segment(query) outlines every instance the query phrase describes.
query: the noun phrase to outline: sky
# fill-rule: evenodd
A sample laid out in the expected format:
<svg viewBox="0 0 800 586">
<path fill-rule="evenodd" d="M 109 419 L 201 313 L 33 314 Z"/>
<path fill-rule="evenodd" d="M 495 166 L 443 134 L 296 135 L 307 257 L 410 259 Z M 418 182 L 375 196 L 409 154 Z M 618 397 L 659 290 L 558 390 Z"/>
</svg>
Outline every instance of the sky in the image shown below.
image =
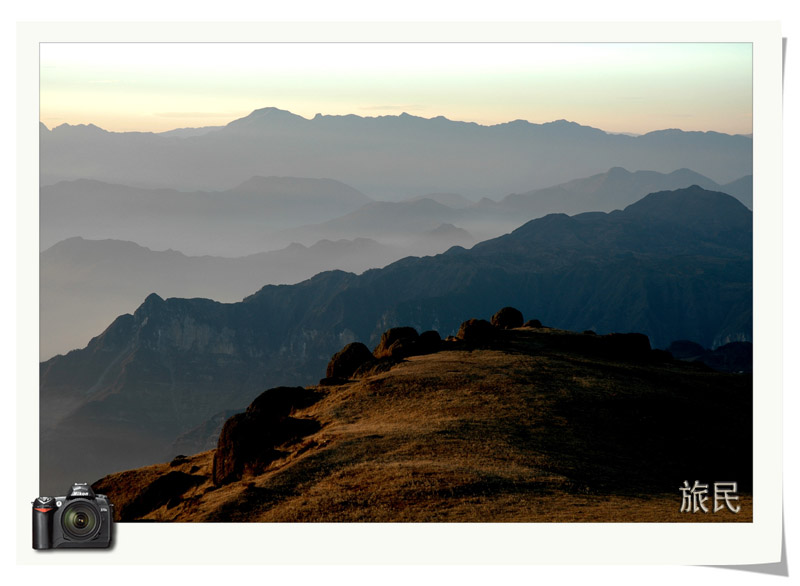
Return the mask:
<svg viewBox="0 0 800 586">
<path fill-rule="evenodd" d="M 175 43 L 41 43 L 40 48 L 40 120 L 50 128 L 63 124 L 94 124 L 110 131 L 163 131 L 179 128 L 223 125 L 262 107 L 277 107 L 311 119 L 315 114 L 376 116 L 406 113 L 426 118 L 438 116 L 489 125 L 520 119 L 536 123 L 565 119 L 611 132 L 643 133 L 668 128 L 741 134 L 752 133 L 752 49 L 749 43 Z"/>
</svg>

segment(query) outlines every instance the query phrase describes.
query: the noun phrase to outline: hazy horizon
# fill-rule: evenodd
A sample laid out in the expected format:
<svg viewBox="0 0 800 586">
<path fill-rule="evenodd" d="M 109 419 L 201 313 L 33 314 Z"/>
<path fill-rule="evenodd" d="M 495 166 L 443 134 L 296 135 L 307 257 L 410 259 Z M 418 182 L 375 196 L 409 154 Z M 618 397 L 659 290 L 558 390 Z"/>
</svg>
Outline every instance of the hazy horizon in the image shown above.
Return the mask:
<svg viewBox="0 0 800 586">
<path fill-rule="evenodd" d="M 642 136 L 649 133 L 670 130 L 678 130 L 684 132 L 713 132 L 735 136 L 752 136 L 752 133 L 730 132 L 723 132 L 715 130 L 690 130 L 678 127 L 662 128 L 656 128 L 643 132 L 611 131 L 578 121 L 562 118 L 537 122 L 517 118 L 494 123 L 483 124 L 472 120 L 460 120 L 441 115 L 422 116 L 403 111 L 398 114 L 368 115 L 357 114 L 353 112 L 332 114 L 321 112 L 309 117 L 303 116 L 292 111 L 272 106 L 264 106 L 255 108 L 249 112 L 218 124 L 212 124 L 201 126 L 178 126 L 164 130 L 159 129 L 121 130 L 113 130 L 92 122 L 64 122 L 52 126 L 40 120 L 49 131 L 62 126 L 78 127 L 83 126 L 94 126 L 108 132 L 115 133 L 137 132 L 159 134 L 164 134 L 172 132 L 221 128 L 235 121 L 249 116 L 261 110 L 274 109 L 284 111 L 309 121 L 322 117 L 344 117 L 355 116 L 365 119 L 375 119 L 397 117 L 404 115 L 425 120 L 431 120 L 443 118 L 451 122 L 463 123 L 486 127 L 500 126 L 514 122 L 524 122 L 534 125 L 544 125 L 562 122 L 572 123 L 580 126 L 592 128 L 614 135 Z"/>
<path fill-rule="evenodd" d="M 93 124 L 113 132 L 139 131 L 154 132 L 222 125 L 269 105 L 309 119 L 320 113 L 332 116 L 353 114 L 364 117 L 407 114 L 430 119 L 438 116 L 488 126 L 521 119 L 537 124 L 564 119 L 612 133 L 642 134 L 670 128 L 738 134 L 752 134 L 752 46 L 746 43 L 201 43 L 42 43 L 40 50 L 40 119 L 49 129 L 64 124 Z"/>
</svg>

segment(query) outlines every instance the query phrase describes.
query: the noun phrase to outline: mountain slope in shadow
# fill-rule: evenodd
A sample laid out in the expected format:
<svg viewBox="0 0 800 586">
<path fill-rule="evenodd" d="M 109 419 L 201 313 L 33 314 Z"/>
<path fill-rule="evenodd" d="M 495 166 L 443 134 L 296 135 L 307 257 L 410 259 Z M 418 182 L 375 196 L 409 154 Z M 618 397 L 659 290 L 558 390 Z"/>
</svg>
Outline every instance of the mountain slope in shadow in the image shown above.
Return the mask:
<svg viewBox="0 0 800 586">
<path fill-rule="evenodd" d="M 245 412 L 227 420 L 214 450 L 193 455 L 178 455 L 168 463 L 108 475 L 93 486 L 111 497 L 122 521 L 225 522 L 752 522 L 752 377 L 722 373 L 675 360 L 667 352 L 651 350 L 645 336 L 595 336 L 531 325 L 503 330 L 487 325 L 479 337 L 462 328 L 458 338 L 434 343 L 422 351 L 400 352 L 367 364 L 345 379 L 324 380 L 322 385 L 271 389 L 260 394 Z M 722 479 L 737 481 L 736 514 L 727 509 L 711 514 L 680 513 L 682 481 Z M 238 473 L 221 476 L 221 465 L 232 458 L 239 463 Z M 698 447 L 719 436 L 712 459 Z"/>
</svg>

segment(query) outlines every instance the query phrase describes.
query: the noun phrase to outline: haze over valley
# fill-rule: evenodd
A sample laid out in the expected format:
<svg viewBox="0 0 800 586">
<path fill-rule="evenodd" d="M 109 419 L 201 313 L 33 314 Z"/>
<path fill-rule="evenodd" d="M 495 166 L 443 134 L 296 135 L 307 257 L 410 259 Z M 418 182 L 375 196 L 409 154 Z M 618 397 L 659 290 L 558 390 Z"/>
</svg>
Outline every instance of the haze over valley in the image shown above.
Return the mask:
<svg viewBox="0 0 800 586">
<path fill-rule="evenodd" d="M 407 256 L 423 256 L 441 253 L 453 246 L 469 248 L 477 242 L 509 233 L 527 220 L 553 213 L 620 210 L 650 192 L 696 185 L 732 194 L 750 208 L 752 204 L 752 178 L 748 176 L 724 186 L 685 168 L 665 174 L 652 171 L 630 172 L 617 166 L 603 173 L 544 189 L 474 202 L 456 194 L 432 194 L 395 202 L 378 202 L 337 181 L 287 178 L 254 178 L 233 190 L 219 193 L 140 189 L 86 180 L 73 181 L 42 188 L 40 207 L 42 252 L 40 262 L 41 360 L 83 346 L 118 315 L 132 310 L 151 292 L 166 297 L 204 297 L 225 302 L 238 301 L 266 284 L 294 284 L 330 268 L 359 273 L 371 268 L 379 268 Z"/>
</svg>

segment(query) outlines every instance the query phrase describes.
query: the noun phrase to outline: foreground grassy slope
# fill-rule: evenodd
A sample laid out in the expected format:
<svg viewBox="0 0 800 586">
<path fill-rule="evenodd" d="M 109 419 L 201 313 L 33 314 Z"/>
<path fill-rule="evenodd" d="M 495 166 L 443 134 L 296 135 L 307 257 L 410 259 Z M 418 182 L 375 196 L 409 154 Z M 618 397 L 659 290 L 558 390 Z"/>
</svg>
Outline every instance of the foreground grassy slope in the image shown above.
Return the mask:
<svg viewBox="0 0 800 586">
<path fill-rule="evenodd" d="M 292 416 L 316 420 L 319 431 L 279 448 L 283 455 L 264 470 L 219 487 L 212 483 L 213 451 L 105 477 L 94 488 L 110 496 L 122 520 L 193 521 L 510 521 L 727 522 L 752 520 L 752 378 L 748 375 L 731 375 L 672 360 L 658 351 L 639 358 L 590 352 L 580 342 L 590 335 L 541 328 L 521 328 L 501 332 L 502 338 L 480 348 L 445 342 L 439 352 L 410 358 L 339 385 L 317 387 L 323 398 Z M 738 481 L 741 513 L 680 514 L 682 482 Z"/>
</svg>

